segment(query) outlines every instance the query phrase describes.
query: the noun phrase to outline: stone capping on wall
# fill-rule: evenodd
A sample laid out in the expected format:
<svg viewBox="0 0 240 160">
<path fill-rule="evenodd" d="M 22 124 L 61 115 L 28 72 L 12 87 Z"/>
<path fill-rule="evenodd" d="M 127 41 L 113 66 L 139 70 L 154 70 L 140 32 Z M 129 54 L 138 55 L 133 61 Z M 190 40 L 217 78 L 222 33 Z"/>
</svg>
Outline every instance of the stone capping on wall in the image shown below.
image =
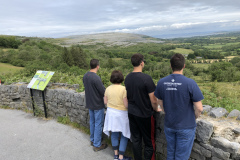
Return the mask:
<svg viewBox="0 0 240 160">
<path fill-rule="evenodd" d="M 208 105 L 204 105 L 203 113 L 197 121 L 196 135 L 190 158 L 192 160 L 222 160 L 233 159 L 240 160 L 240 129 L 239 125 L 240 121 L 240 111 L 234 110 L 228 114 L 228 112 L 223 108 L 213 108 Z M 76 122 L 84 126 L 89 128 L 89 118 L 88 109 L 85 108 L 85 94 L 76 92 L 78 85 L 59 84 L 51 84 L 46 88 L 45 92 L 48 115 L 54 118 L 68 116 L 72 122 Z M 12 108 L 21 109 L 26 110 L 24 109 L 32 110 L 32 106 L 30 94 L 30 91 L 27 87 L 27 83 L 17 83 L 10 85 L 0 85 L 0 106 L 8 106 Z M 154 113 L 156 124 L 155 128 L 156 130 L 156 159 L 165 160 L 167 153 L 167 144 L 164 132 L 164 113 L 160 112 L 161 113 Z M 33 95 L 36 107 L 43 111 L 43 104 L 41 91 L 34 90 Z"/>
</svg>

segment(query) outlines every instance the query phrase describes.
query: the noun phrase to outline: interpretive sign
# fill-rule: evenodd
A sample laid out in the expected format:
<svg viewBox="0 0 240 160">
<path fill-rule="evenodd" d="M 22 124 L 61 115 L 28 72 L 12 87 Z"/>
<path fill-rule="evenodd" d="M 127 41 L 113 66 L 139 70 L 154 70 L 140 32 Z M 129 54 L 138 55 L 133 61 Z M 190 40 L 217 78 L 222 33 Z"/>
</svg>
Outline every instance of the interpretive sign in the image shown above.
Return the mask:
<svg viewBox="0 0 240 160">
<path fill-rule="evenodd" d="M 28 85 L 27 88 L 29 88 L 43 91 L 49 82 L 52 77 L 54 73 L 55 72 L 47 71 L 39 71 L 41 70 L 37 71 L 35 75 L 31 81 Z"/>
</svg>

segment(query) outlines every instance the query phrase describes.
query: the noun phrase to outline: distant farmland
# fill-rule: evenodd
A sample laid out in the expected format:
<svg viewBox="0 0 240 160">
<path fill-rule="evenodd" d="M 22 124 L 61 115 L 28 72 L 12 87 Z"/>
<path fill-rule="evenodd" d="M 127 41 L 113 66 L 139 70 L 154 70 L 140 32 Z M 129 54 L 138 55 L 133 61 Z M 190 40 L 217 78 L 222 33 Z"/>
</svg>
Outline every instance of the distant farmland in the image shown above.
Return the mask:
<svg viewBox="0 0 240 160">
<path fill-rule="evenodd" d="M 13 66 L 9 64 L 4 63 L 0 63 L 0 74 L 7 73 L 13 73 L 22 69 L 23 69 L 23 67 L 19 67 Z"/>
</svg>

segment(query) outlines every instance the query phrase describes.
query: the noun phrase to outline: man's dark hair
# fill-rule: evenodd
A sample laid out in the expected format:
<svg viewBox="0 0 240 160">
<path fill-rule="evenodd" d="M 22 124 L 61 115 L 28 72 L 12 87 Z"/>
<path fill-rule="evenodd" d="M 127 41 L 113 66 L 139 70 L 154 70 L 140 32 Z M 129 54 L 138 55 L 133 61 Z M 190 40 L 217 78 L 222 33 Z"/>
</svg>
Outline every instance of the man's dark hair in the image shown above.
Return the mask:
<svg viewBox="0 0 240 160">
<path fill-rule="evenodd" d="M 183 69 L 185 63 L 185 59 L 183 55 L 178 53 L 177 53 L 172 56 L 170 61 L 171 65 L 173 71 L 179 71 Z"/>
<path fill-rule="evenodd" d="M 114 70 L 111 75 L 110 81 L 114 84 L 118 84 L 123 82 L 124 81 L 124 77 L 121 71 L 115 70 Z"/>
<path fill-rule="evenodd" d="M 134 67 L 136 67 L 140 65 L 143 60 L 144 62 L 144 56 L 141 54 L 138 53 L 134 54 L 131 58 L 131 62 Z"/>
<path fill-rule="evenodd" d="M 97 59 L 91 59 L 90 64 L 91 69 L 95 69 L 98 65 L 99 67 L 99 60 Z"/>
</svg>

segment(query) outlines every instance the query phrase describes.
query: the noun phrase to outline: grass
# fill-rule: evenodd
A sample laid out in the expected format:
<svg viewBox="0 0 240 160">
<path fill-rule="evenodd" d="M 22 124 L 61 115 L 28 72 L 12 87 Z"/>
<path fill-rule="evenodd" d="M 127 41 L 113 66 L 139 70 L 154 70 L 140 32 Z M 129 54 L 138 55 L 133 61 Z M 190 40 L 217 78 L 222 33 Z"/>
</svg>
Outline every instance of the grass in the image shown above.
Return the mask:
<svg viewBox="0 0 240 160">
<path fill-rule="evenodd" d="M 240 96 L 240 82 L 212 82 L 210 83 L 198 83 L 198 84 L 200 88 L 203 93 L 205 99 L 203 100 L 203 104 L 211 105 L 213 107 L 221 107 L 227 109 L 229 112 L 235 109 L 240 110 L 240 100 L 239 102 Z"/>
<path fill-rule="evenodd" d="M 175 52 L 176 53 L 185 54 L 187 54 L 187 55 L 195 52 L 191 49 L 177 48 L 173 50 L 169 50 Z"/>
<path fill-rule="evenodd" d="M 0 63 L 0 74 L 13 73 L 14 73 L 22 69 L 24 68 L 22 67 L 18 67 L 8 64 L 4 63 Z"/>
<path fill-rule="evenodd" d="M 192 65 L 197 68 L 209 69 L 207 68 L 212 64 L 204 63 L 193 63 Z"/>
</svg>

